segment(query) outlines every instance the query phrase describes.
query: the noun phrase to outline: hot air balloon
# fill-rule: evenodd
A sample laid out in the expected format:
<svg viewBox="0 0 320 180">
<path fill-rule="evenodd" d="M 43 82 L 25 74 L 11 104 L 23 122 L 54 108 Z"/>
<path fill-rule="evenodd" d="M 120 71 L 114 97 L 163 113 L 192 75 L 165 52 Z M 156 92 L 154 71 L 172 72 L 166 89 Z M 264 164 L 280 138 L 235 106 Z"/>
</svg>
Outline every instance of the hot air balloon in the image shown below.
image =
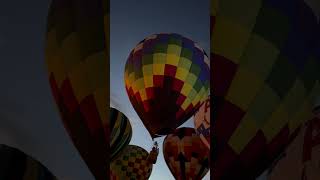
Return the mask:
<svg viewBox="0 0 320 180">
<path fill-rule="evenodd" d="M 320 179 L 320 168 L 319 164 L 320 158 L 320 114 L 317 110 L 320 106 L 320 101 L 316 103 L 313 109 L 315 114 L 311 120 L 307 121 L 302 129 L 298 135 L 288 147 L 285 151 L 283 158 L 278 161 L 273 168 L 269 170 L 268 179 L 273 180 L 287 179 L 298 180 L 307 180 Z"/>
<path fill-rule="evenodd" d="M 319 80 L 320 64 L 314 52 L 319 31 L 317 27 L 316 18 L 312 11 L 304 1 L 277 1 L 273 0 L 253 1 L 222 1 L 216 0 L 212 19 L 211 56 L 213 65 L 212 74 L 212 87 L 215 110 L 213 120 L 212 133 L 215 144 L 213 152 L 213 179 L 254 179 L 272 164 L 282 153 L 286 147 L 297 135 L 304 121 L 311 118 L 312 114 L 311 102 L 314 98 L 316 93 L 320 91 Z"/>
<path fill-rule="evenodd" d="M 195 129 L 197 133 L 200 137 L 204 144 L 210 149 L 210 95 L 203 104 L 196 113 L 195 112 L 194 119 Z"/>
<path fill-rule="evenodd" d="M 57 178 L 45 167 L 38 161 L 19 150 L 18 149 L 1 144 L 0 147 L 0 179 L 3 180 L 57 180 Z"/>
<path fill-rule="evenodd" d="M 209 169 L 209 164 L 210 154 L 209 150 L 206 146 L 202 141 L 193 128 L 187 128 L 183 127 L 183 128 L 176 129 L 173 133 L 168 135 L 164 140 L 163 145 L 163 152 L 165 160 L 170 170 L 174 177 L 178 180 L 200 180 L 205 176 Z"/>
<path fill-rule="evenodd" d="M 109 132 L 108 112 L 109 104 L 109 74 L 108 70 L 109 56 L 109 0 L 79 0 L 75 1 L 67 0 L 53 0 L 50 6 L 47 23 L 46 44 L 45 52 L 50 84 L 53 96 L 60 112 L 64 125 L 77 149 L 95 177 L 99 180 L 104 180 L 108 178 L 109 164 L 109 143 L 110 139 Z"/>
<path fill-rule="evenodd" d="M 149 155 L 149 153 L 141 147 L 133 145 L 128 145 L 112 163 L 111 162 L 110 169 L 110 179 L 113 180 L 120 180 L 129 179 L 140 180 L 144 180 L 148 179 L 151 174 L 153 164 L 151 163 L 147 160 Z"/>
<path fill-rule="evenodd" d="M 110 143 L 110 152 L 111 150 L 110 159 L 111 161 L 128 145 L 131 139 L 132 135 L 132 130 L 130 122 L 126 116 L 115 108 L 110 108 L 110 127 L 111 131 L 110 138 L 111 142 Z"/>
<path fill-rule="evenodd" d="M 182 124 L 193 115 L 195 111 L 199 108 L 208 95 L 209 87 L 209 63 L 208 58 L 204 50 L 191 40 L 177 34 L 155 34 L 148 37 L 139 43 L 131 52 L 127 60 L 125 67 L 125 84 L 126 90 L 132 105 L 150 134 L 152 138 L 158 137 L 167 134 Z"/>
</svg>

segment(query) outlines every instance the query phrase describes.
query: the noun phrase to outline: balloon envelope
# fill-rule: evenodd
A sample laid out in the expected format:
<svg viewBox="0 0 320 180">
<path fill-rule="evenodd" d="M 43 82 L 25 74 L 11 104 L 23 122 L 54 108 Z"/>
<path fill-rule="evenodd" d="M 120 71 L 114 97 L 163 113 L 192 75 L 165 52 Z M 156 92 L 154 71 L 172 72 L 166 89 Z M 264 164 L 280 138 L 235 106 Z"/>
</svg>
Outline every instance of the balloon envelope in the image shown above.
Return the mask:
<svg viewBox="0 0 320 180">
<path fill-rule="evenodd" d="M 29 156 L 23 152 L 15 148 L 10 147 L 5 145 L 0 145 L 0 179 L 3 180 L 57 180 L 57 178 L 45 167 L 38 161 Z"/>
<path fill-rule="evenodd" d="M 116 109 L 112 108 L 110 108 L 110 127 L 111 131 L 110 136 L 110 152 L 111 150 L 110 159 L 111 161 L 128 145 L 131 139 L 132 135 L 132 128 L 129 119 L 122 113 Z"/>
<path fill-rule="evenodd" d="M 164 34 L 155 34 L 148 37 L 139 43 L 131 52 L 127 60 L 125 68 L 125 87 L 130 100 L 135 110 L 151 135 L 152 138 L 165 135 L 182 124 L 191 117 L 208 95 L 209 87 L 209 63 L 208 58 L 203 49 L 189 39 L 177 34 Z"/>
<path fill-rule="evenodd" d="M 113 160 L 110 166 L 110 176 L 111 180 L 122 180 L 126 179 L 145 180 L 149 178 L 151 174 L 152 170 L 152 163 L 147 160 L 149 153 L 141 147 L 133 145 L 128 145 L 115 160 Z"/>
<path fill-rule="evenodd" d="M 208 148 L 204 144 L 193 128 L 184 128 L 184 127 L 175 130 L 172 134 L 167 135 L 163 143 L 163 152 L 165 160 L 172 174 L 175 178 L 179 180 L 194 179 L 202 179 L 207 173 L 209 169 L 209 165 L 210 153 Z"/>
<path fill-rule="evenodd" d="M 194 119 L 195 129 L 197 133 L 200 137 L 204 144 L 210 149 L 210 95 L 203 104 L 196 113 L 195 112 Z"/>
<path fill-rule="evenodd" d="M 214 179 L 255 179 L 278 158 L 285 148 L 296 136 L 304 121 L 311 118 L 312 113 L 311 103 L 316 93 L 320 92 L 319 83 L 320 65 L 315 45 L 319 35 L 316 18 L 310 9 L 304 1 L 277 1 L 273 0 L 261 1 L 252 1 L 248 0 L 242 1 L 216 0 L 215 6 L 215 17 L 212 17 L 212 45 L 213 81 L 212 85 L 214 94 L 215 112 L 212 134 L 216 142 L 213 155 Z"/>
<path fill-rule="evenodd" d="M 53 96 L 59 109 L 64 125 L 68 132 L 74 144 L 96 179 L 106 179 L 108 170 L 109 158 L 109 124 L 108 119 L 109 87 L 109 74 L 107 65 L 109 60 L 109 25 L 108 5 L 109 1 L 105 0 L 100 1 L 96 0 L 53 0 L 50 6 L 47 23 L 46 44 L 46 61 L 48 69 L 49 80 Z"/>
</svg>

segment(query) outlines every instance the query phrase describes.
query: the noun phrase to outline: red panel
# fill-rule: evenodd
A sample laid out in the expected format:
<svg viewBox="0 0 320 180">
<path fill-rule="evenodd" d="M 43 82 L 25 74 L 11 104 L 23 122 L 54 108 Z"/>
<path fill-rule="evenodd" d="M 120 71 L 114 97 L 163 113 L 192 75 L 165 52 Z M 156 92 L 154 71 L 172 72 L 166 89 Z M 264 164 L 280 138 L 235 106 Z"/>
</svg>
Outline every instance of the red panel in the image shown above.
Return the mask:
<svg viewBox="0 0 320 180">
<path fill-rule="evenodd" d="M 165 70 L 164 74 L 171 77 L 175 77 L 176 72 L 177 68 L 178 67 L 171 65 L 167 64 L 166 63 L 165 68 L 164 72 Z"/>
<path fill-rule="evenodd" d="M 215 54 L 214 53 L 212 61 L 213 65 L 213 71 L 212 69 L 213 77 L 210 79 L 213 79 L 213 83 L 212 86 L 214 87 L 213 90 L 216 96 L 224 96 L 226 95 L 229 88 L 236 72 L 237 70 L 237 64 L 236 64 L 229 60 L 219 55 Z"/>
<path fill-rule="evenodd" d="M 57 83 L 54 77 L 54 75 L 55 74 L 51 73 L 50 72 L 49 81 L 51 88 L 52 93 L 54 98 L 57 103 L 58 103 L 60 99 L 59 96 L 60 96 L 59 93 L 59 89 L 57 85 Z"/>
<path fill-rule="evenodd" d="M 217 135 L 217 141 L 220 141 L 224 143 L 228 143 L 227 142 L 239 124 L 245 114 L 246 113 L 233 104 L 225 100 L 217 110 L 217 118 L 215 119 L 215 123 L 213 127 L 213 132 L 216 137 Z"/>
<path fill-rule="evenodd" d="M 227 173 L 228 169 L 237 161 L 238 157 L 238 156 L 232 149 L 229 145 L 225 145 L 223 149 L 220 152 L 222 153 L 217 154 L 217 161 L 214 162 L 213 167 L 214 172 L 213 175 L 213 179 L 220 179 L 223 175 L 223 174 Z"/>
<path fill-rule="evenodd" d="M 153 78 L 154 86 L 157 87 L 163 87 L 163 83 L 164 77 L 160 75 L 154 75 Z"/>
<path fill-rule="evenodd" d="M 103 127 L 98 110 L 97 109 L 95 101 L 93 95 L 88 95 L 80 104 L 80 108 L 81 112 L 83 115 L 86 122 L 91 133 L 94 134 L 100 129 L 103 128 Z"/>
<path fill-rule="evenodd" d="M 184 82 L 178 79 L 174 79 L 173 84 L 173 88 L 175 91 L 180 92 L 184 84 Z"/>
<path fill-rule="evenodd" d="M 75 96 L 73 92 L 73 89 L 70 82 L 68 78 L 64 80 L 61 87 L 61 92 L 63 99 L 64 102 L 70 113 L 72 113 L 77 109 L 79 105 Z"/>
<path fill-rule="evenodd" d="M 289 141 L 289 129 L 288 125 L 285 125 L 276 136 L 272 140 L 269 144 L 268 147 L 268 154 L 269 156 L 272 160 L 276 158 L 281 152 L 285 150 L 285 148 L 287 145 Z"/>
<path fill-rule="evenodd" d="M 186 98 L 187 97 L 181 94 L 180 95 L 177 100 L 176 103 L 176 104 L 180 106 L 181 105 L 182 105 Z"/>
<path fill-rule="evenodd" d="M 154 92 L 152 87 L 147 87 L 149 88 L 146 88 L 147 99 L 153 99 L 154 97 Z"/>
</svg>

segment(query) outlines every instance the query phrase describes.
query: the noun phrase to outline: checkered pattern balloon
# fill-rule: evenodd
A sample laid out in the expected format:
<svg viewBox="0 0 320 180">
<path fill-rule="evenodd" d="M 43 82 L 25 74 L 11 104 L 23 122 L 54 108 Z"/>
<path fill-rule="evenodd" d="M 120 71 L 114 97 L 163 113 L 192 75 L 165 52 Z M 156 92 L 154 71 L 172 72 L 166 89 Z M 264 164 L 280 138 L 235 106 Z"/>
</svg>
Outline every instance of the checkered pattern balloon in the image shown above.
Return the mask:
<svg viewBox="0 0 320 180">
<path fill-rule="evenodd" d="M 110 159 L 112 160 L 128 145 L 131 139 L 132 135 L 132 130 L 130 122 L 128 118 L 122 113 L 116 109 L 112 108 L 110 108 L 110 130 L 111 128 L 110 138 L 111 142 L 110 143 L 110 152 L 111 150 Z"/>
<path fill-rule="evenodd" d="M 165 160 L 170 170 L 174 177 L 178 180 L 199 180 L 203 178 L 207 173 L 209 169 L 209 164 L 210 154 L 209 150 L 202 141 L 193 128 L 179 128 L 174 131 L 173 134 L 169 134 L 165 139 L 163 143 L 163 152 Z"/>
<path fill-rule="evenodd" d="M 306 119 L 310 119 L 312 112 L 311 102 L 320 91 L 320 66 L 319 49 L 316 45 L 319 41 L 319 27 L 315 16 L 310 8 L 304 1 L 296 0 L 291 1 L 285 0 L 246 0 L 242 1 L 222 0 L 214 0 L 211 21 L 212 26 L 211 39 L 211 56 L 213 65 L 212 76 L 212 84 L 214 95 L 215 109 L 213 129 L 212 133 L 215 143 L 213 162 L 213 179 L 254 179 L 262 173 L 274 161 L 297 134 L 301 126 Z"/>
<path fill-rule="evenodd" d="M 57 178 L 45 167 L 39 162 L 31 157 L 27 155 L 23 152 L 15 148 L 10 147 L 6 145 L 1 145 L 0 143 L 0 179 L 3 180 L 57 180 Z"/>
<path fill-rule="evenodd" d="M 111 177 L 110 175 L 111 180 L 146 180 L 150 177 L 152 170 L 152 165 L 153 164 L 146 160 L 148 159 L 149 153 L 141 147 L 133 145 L 128 145 L 115 160 L 113 160 L 110 166 Z"/>
<path fill-rule="evenodd" d="M 195 114 L 194 117 L 194 121 L 195 129 L 197 133 L 200 137 L 204 144 L 210 149 L 210 95 L 203 104 Z"/>
<path fill-rule="evenodd" d="M 45 52 L 50 84 L 53 96 L 60 112 L 64 125 L 78 150 L 92 172 L 97 179 L 105 179 L 108 177 L 105 173 L 109 170 L 108 166 L 109 152 L 109 124 L 108 119 L 109 87 L 109 70 L 107 66 L 109 59 L 109 13 L 108 0 L 79 0 L 75 1 L 69 0 L 53 0 L 50 6 L 47 22 L 46 45 Z"/>
<path fill-rule="evenodd" d="M 172 130 L 176 128 L 192 116 L 206 98 L 209 90 L 209 63 L 208 58 L 203 49 L 199 47 L 196 43 L 178 34 L 154 34 L 141 41 L 132 51 L 129 56 L 125 68 L 125 86 L 130 100 L 135 110 L 142 120 L 147 129 L 153 138 L 159 136 L 168 134 Z"/>
</svg>

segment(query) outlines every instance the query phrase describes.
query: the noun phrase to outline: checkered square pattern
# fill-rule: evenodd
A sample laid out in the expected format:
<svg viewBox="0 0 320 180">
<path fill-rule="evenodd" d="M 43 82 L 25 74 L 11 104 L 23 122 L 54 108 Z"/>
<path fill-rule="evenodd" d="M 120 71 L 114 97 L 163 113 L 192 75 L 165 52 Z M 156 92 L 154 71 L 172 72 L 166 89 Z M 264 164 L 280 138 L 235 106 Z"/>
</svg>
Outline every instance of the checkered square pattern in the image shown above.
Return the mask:
<svg viewBox="0 0 320 180">
<path fill-rule="evenodd" d="M 143 180 L 148 179 L 151 174 L 153 165 L 147 161 L 147 159 L 149 155 L 149 153 L 143 149 L 137 146 L 132 145 L 128 145 L 120 155 L 112 162 L 110 166 L 110 170 L 112 173 L 111 179 L 112 178 L 115 180 L 131 179 L 138 180 Z"/>
<path fill-rule="evenodd" d="M 131 102 L 136 111 L 153 137 L 165 129 L 164 124 L 168 128 L 174 129 L 190 117 L 195 111 L 203 103 L 209 92 L 209 60 L 204 50 L 195 43 L 189 39 L 177 34 L 167 34 L 155 34 L 139 43 L 132 51 L 129 56 L 125 68 L 125 84 L 128 95 Z M 158 126 L 151 126 L 149 121 L 156 122 L 163 122 Z M 167 116 L 162 118 L 159 114 L 165 114 L 162 112 L 166 112 Z M 157 91 L 156 96 L 152 92 L 152 96 L 146 91 L 153 92 Z M 152 101 L 157 103 L 157 105 L 151 105 Z M 169 125 L 174 123 L 174 128 Z M 178 98 L 182 96 L 185 97 L 184 99 Z"/>
<path fill-rule="evenodd" d="M 213 163 L 214 179 L 232 179 L 236 178 L 253 179 L 264 171 L 295 136 L 297 131 L 306 120 L 310 119 L 312 113 L 311 102 L 319 95 L 320 71 L 320 50 L 319 25 L 309 7 L 302 1 L 247 0 L 239 2 L 213 0 L 211 12 L 211 56 L 213 65 L 212 74 L 212 83 L 214 95 L 219 100 L 216 104 L 216 112 L 212 131 L 213 137 L 216 141 L 217 150 L 214 155 L 216 159 Z"/>
</svg>

